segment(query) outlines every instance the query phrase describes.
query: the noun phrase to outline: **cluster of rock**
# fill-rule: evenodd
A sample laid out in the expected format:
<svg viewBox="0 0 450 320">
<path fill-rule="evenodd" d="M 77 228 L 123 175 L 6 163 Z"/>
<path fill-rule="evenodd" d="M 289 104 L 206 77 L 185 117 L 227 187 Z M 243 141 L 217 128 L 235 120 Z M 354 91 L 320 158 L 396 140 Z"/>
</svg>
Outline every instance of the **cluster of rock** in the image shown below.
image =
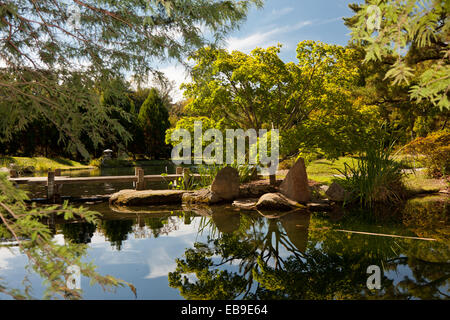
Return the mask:
<svg viewBox="0 0 450 320">
<path fill-rule="evenodd" d="M 219 171 L 213 182 L 209 188 L 194 191 L 172 190 L 147 190 L 143 191 L 127 190 L 123 190 L 111 196 L 110 200 L 110 204 L 118 206 L 131 206 L 154 205 L 170 204 L 199 205 L 209 205 L 221 203 L 232 203 L 233 206 L 241 210 L 265 210 L 288 211 L 303 208 L 308 208 L 313 211 L 316 210 L 327 210 L 330 206 L 328 202 L 311 202 L 311 192 L 308 183 L 307 175 L 304 160 L 300 158 L 289 171 L 286 176 L 279 186 L 255 182 L 240 185 L 238 171 L 231 167 L 226 167 Z"/>
</svg>

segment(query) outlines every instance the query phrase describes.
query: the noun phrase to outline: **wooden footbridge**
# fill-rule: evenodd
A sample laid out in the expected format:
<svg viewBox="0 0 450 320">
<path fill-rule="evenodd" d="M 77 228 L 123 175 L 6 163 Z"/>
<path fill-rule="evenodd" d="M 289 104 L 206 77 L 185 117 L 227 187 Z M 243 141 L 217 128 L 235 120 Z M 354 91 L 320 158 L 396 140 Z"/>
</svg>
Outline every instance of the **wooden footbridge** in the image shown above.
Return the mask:
<svg viewBox="0 0 450 320">
<path fill-rule="evenodd" d="M 10 181 L 16 184 L 39 185 L 44 185 L 47 189 L 47 200 L 53 203 L 58 202 L 61 196 L 62 185 L 67 184 L 107 183 L 132 182 L 136 190 L 146 190 L 146 182 L 168 182 L 173 181 L 176 185 L 176 181 L 180 178 L 187 176 L 195 178 L 199 178 L 201 174 L 191 174 L 188 168 L 176 167 L 176 174 L 145 175 L 143 169 L 139 167 L 135 167 L 135 175 L 119 176 L 103 176 L 81 177 L 77 177 L 61 176 L 61 170 L 49 171 L 47 177 L 18 177 L 14 170 L 11 169 L 9 181 Z"/>
</svg>

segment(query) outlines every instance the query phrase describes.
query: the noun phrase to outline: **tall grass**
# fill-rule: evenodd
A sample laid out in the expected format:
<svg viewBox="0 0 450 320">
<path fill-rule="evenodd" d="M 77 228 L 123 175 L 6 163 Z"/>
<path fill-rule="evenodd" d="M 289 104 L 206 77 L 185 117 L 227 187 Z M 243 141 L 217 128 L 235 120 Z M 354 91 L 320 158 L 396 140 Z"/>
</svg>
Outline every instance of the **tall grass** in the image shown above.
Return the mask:
<svg viewBox="0 0 450 320">
<path fill-rule="evenodd" d="M 345 162 L 343 170 L 337 170 L 345 177 L 337 179 L 344 188 L 350 192 L 350 197 L 349 201 L 359 201 L 362 206 L 371 206 L 375 203 L 394 203 L 404 199 L 406 196 L 406 189 L 403 183 L 403 178 L 405 174 L 402 171 L 402 163 L 393 160 L 393 151 L 394 143 L 390 143 L 387 148 L 382 140 L 376 143 L 368 144 L 365 151 L 352 166 Z"/>
</svg>

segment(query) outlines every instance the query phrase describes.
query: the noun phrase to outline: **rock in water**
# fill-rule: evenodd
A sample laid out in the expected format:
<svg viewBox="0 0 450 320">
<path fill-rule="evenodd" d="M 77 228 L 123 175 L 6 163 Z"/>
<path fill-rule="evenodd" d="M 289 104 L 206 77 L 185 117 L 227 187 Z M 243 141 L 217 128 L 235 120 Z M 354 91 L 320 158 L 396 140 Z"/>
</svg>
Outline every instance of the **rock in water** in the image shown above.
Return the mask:
<svg viewBox="0 0 450 320">
<path fill-rule="evenodd" d="M 209 204 L 213 204 L 218 203 L 222 201 L 222 198 L 220 197 L 215 193 L 208 189 L 202 189 L 189 193 L 185 193 L 182 197 L 182 202 L 188 204 L 192 203 Z"/>
<path fill-rule="evenodd" d="M 258 201 L 258 199 L 256 198 L 249 198 L 251 199 L 247 199 L 237 200 L 233 201 L 232 206 L 236 207 L 242 210 L 255 210 L 256 206 L 256 204 Z"/>
<path fill-rule="evenodd" d="M 219 171 L 216 176 L 211 186 L 211 190 L 213 194 L 220 198 L 224 200 L 233 200 L 239 196 L 239 174 L 237 170 L 229 166 L 227 166 Z"/>
<path fill-rule="evenodd" d="M 280 193 L 267 193 L 260 197 L 258 201 L 255 206 L 259 210 L 272 210 L 289 211 L 295 208 L 303 208 L 303 206 L 294 201 L 291 200 L 282 194 Z"/>
<path fill-rule="evenodd" d="M 285 178 L 280 186 L 280 192 L 287 197 L 298 202 L 307 203 L 310 199 L 310 193 L 305 165 L 304 160 L 300 157 L 289 171 Z"/>
<path fill-rule="evenodd" d="M 180 190 L 145 190 L 141 191 L 131 190 L 122 190 L 110 196 L 109 202 L 111 205 L 128 206 L 156 205 L 169 204 L 181 204 L 183 194 L 188 193 L 188 191 Z"/>
</svg>

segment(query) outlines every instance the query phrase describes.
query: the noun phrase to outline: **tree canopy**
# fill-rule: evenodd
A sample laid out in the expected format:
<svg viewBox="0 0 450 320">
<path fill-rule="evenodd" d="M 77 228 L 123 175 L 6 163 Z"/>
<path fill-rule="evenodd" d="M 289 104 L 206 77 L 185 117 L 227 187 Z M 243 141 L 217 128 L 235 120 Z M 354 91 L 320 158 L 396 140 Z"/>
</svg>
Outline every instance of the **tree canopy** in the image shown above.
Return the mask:
<svg viewBox="0 0 450 320">
<path fill-rule="evenodd" d="M 109 117 L 111 110 L 100 105 L 95 90 L 97 85 L 118 75 L 131 74 L 136 82 L 142 81 L 153 70 L 152 63 L 159 60 L 174 59 L 182 62 L 185 55 L 206 44 L 216 44 L 230 31 L 235 29 L 245 17 L 250 5 L 261 5 L 261 0 L 227 1 L 193 0 L 128 0 L 124 1 L 94 0 L 55 1 L 7 0 L 0 5 L 0 59 L 2 67 L 0 74 L 1 117 L 0 126 L 3 140 L 10 139 L 13 133 L 26 127 L 32 120 L 41 117 L 54 124 L 61 134 L 60 139 L 65 140 L 69 149 L 76 150 L 88 158 L 88 153 L 81 138 L 84 133 L 89 133 L 95 146 L 114 133 L 122 140 L 129 140 L 130 136 L 116 120 Z M 212 33 L 211 37 L 206 37 L 201 28 Z"/>
<path fill-rule="evenodd" d="M 391 59 L 389 68 L 385 74 L 385 78 L 391 79 L 394 84 L 402 83 L 409 86 L 410 98 L 421 102 L 422 100 L 429 101 L 441 109 L 450 109 L 448 94 L 450 86 L 450 48 L 449 44 L 450 24 L 448 17 L 450 10 L 450 2 L 443 0 L 431 0 L 427 1 L 411 0 L 389 0 L 385 1 L 375 0 L 366 0 L 365 4 L 361 5 L 354 4 L 350 7 L 356 12 L 352 18 L 346 20 L 351 29 L 352 39 L 363 44 L 366 52 L 365 61 L 383 60 L 387 57 Z M 374 26 L 371 21 L 379 20 Z M 378 17 L 374 17 L 378 11 Z"/>
<path fill-rule="evenodd" d="M 288 155 L 298 152 L 298 148 L 322 148 L 334 155 L 338 152 L 335 148 L 337 140 L 342 150 L 351 151 L 358 147 L 349 143 L 356 143 L 366 135 L 364 131 L 369 128 L 365 124 L 369 109 L 354 99 L 351 89 L 355 86 L 359 78 L 358 66 L 354 61 L 356 51 L 344 47 L 312 41 L 301 41 L 297 47 L 297 63 L 284 63 L 278 55 L 281 47 L 257 48 L 248 55 L 238 51 L 230 53 L 223 49 L 205 48 L 200 49 L 191 57 L 196 63 L 193 72 L 192 82 L 181 86 L 186 89 L 185 95 L 192 100 L 186 107 L 186 111 L 192 115 L 209 117 L 217 122 L 223 119 L 223 124 L 230 128 L 280 129 L 282 154 Z"/>
</svg>

